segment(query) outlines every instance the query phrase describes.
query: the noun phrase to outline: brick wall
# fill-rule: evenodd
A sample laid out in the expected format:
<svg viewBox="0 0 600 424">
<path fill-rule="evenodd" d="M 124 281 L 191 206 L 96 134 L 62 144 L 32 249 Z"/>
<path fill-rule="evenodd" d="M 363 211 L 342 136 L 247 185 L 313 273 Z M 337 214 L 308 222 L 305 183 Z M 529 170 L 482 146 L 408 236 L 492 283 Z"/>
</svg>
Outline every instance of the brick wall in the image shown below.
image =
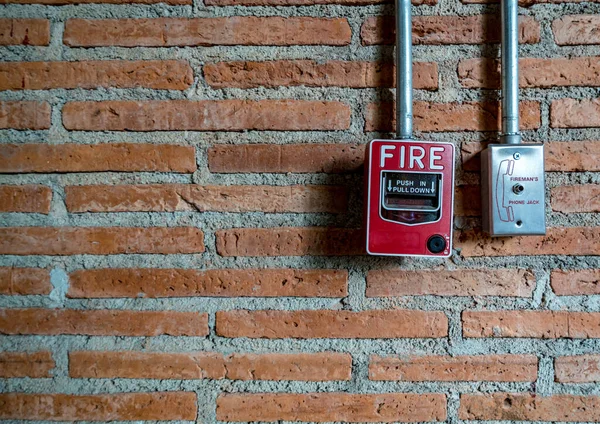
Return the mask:
<svg viewBox="0 0 600 424">
<path fill-rule="evenodd" d="M 600 31 L 600 4 L 596 1 L 530 0 L 520 7 L 521 123 L 525 141 L 546 142 L 548 235 L 544 237 L 487 238 L 480 232 L 479 153 L 499 130 L 499 4 L 486 0 L 414 0 L 413 12 L 415 127 L 420 138 L 455 142 L 458 149 L 454 254 L 449 260 L 371 258 L 364 255 L 362 238 L 362 165 L 365 143 L 393 130 L 393 5 L 379 0 L 101 0 L 0 0 L 0 419 L 79 421 L 352 421 L 363 422 L 501 420 L 600 422 Z"/>
</svg>

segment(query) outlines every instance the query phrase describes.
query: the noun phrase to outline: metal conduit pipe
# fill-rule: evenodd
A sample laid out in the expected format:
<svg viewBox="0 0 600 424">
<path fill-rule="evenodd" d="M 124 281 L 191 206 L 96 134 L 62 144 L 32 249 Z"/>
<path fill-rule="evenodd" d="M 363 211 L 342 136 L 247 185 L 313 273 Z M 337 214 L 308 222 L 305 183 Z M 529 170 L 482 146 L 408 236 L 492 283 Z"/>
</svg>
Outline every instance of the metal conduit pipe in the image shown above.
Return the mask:
<svg viewBox="0 0 600 424">
<path fill-rule="evenodd" d="M 412 39 L 411 16 L 411 0 L 395 0 L 396 12 L 396 134 L 398 139 L 412 139 L 413 133 L 413 128 L 412 63 Z"/>
<path fill-rule="evenodd" d="M 521 136 L 519 132 L 519 91 L 518 52 L 518 0 L 501 0 L 501 20 L 502 24 L 501 39 L 501 64 L 502 98 L 501 106 L 502 114 L 502 124 L 500 142 L 507 144 L 521 144 Z"/>
</svg>

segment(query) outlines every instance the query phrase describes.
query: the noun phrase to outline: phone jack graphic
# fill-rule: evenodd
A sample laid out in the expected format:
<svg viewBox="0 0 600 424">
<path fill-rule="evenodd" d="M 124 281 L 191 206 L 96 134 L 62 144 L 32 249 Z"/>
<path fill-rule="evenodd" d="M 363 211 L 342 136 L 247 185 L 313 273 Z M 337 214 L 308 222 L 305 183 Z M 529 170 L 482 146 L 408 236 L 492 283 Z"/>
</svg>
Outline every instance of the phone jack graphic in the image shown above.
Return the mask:
<svg viewBox="0 0 600 424">
<path fill-rule="evenodd" d="M 497 175 L 496 184 L 496 195 L 495 201 L 499 219 L 504 222 L 514 222 L 514 212 L 513 207 L 508 204 L 507 193 L 506 189 L 510 183 L 510 178 L 513 174 L 515 162 L 514 160 L 507 159 L 500 162 Z"/>
</svg>

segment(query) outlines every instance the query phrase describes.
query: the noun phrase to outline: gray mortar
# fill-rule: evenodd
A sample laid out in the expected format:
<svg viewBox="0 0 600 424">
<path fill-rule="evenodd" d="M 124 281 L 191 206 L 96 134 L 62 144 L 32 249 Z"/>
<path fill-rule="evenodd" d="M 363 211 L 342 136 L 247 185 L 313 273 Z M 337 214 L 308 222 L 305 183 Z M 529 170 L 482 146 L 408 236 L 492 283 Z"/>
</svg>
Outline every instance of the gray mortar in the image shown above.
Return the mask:
<svg viewBox="0 0 600 424">
<path fill-rule="evenodd" d="M 367 16 L 394 15 L 391 4 L 354 7 L 330 5 L 291 7 L 206 7 L 198 0 L 191 6 L 141 5 L 80 5 L 74 6 L 0 5 L 0 17 L 52 19 L 50 47 L 0 46 L 0 57 L 5 61 L 129 59 L 186 59 L 194 69 L 195 85 L 184 91 L 134 89 L 62 90 L 0 92 L 0 100 L 45 100 L 52 104 L 52 125 L 49 131 L 0 130 L 0 143 L 83 143 L 140 142 L 194 145 L 198 151 L 198 170 L 192 175 L 169 173 L 116 173 L 0 175 L 0 184 L 40 183 L 50 186 L 54 193 L 50 214 L 0 214 L 0 226 L 194 226 L 205 231 L 206 253 L 185 255 L 148 255 L 2 256 L 0 265 L 44 267 L 51 270 L 52 293 L 48 296 L 0 296 L 1 307 L 63 307 L 67 308 L 200 311 L 209 313 L 210 334 L 206 337 L 170 337 L 3 336 L 2 350 L 51 350 L 57 365 L 51 379 L 0 379 L 0 392 L 110 393 L 164 390 L 196 391 L 199 401 L 198 422 L 216 423 L 215 400 L 220 392 L 318 392 L 340 391 L 356 393 L 439 392 L 448 395 L 448 423 L 458 423 L 459 396 L 463 393 L 512 392 L 533 392 L 543 396 L 563 393 L 600 395 L 600 386 L 593 384 L 559 384 L 554 382 L 553 357 L 600 352 L 600 340 L 463 339 L 459 316 L 463 310 L 539 309 L 544 310 L 600 311 L 600 296 L 554 296 L 548 281 L 551 269 L 600 268 L 599 256 L 543 256 L 537 257 L 463 258 L 458 251 L 448 260 L 400 259 L 360 257 L 221 257 L 215 253 L 215 231 L 222 228 L 250 227 L 307 226 L 359 227 L 362 219 L 362 178 L 360 173 L 343 175 L 309 174 L 210 174 L 205 153 L 209 145 L 221 143 L 365 143 L 386 133 L 363 133 L 365 105 L 370 101 L 393 100 L 393 90 L 295 87 L 213 90 L 202 80 L 202 66 L 211 61 L 292 59 L 335 60 L 392 60 L 393 46 L 361 46 L 359 37 L 361 24 Z M 185 131 L 157 132 L 70 132 L 62 126 L 60 111 L 67 101 L 122 99 L 298 99 L 342 101 L 351 105 L 353 123 L 347 131 L 259 132 L 207 132 Z M 347 17 L 352 30 L 352 44 L 342 47 L 320 46 L 236 46 L 149 48 L 70 48 L 61 44 L 65 21 L 70 18 L 212 17 L 233 15 Z M 345 299 L 261 298 L 102 299 L 67 299 L 68 273 L 78 269 L 99 267 L 216 268 L 276 267 L 348 269 L 349 293 Z M 64 186 L 81 184 L 192 183 L 203 184 L 342 184 L 351 188 L 350 208 L 347 214 L 170 213 L 68 214 L 64 205 Z M 353 378 L 346 382 L 84 379 L 68 379 L 68 351 L 81 350 L 135 350 L 177 352 L 202 350 L 222 352 L 316 352 L 330 350 L 353 354 Z M 397 307 L 445 312 L 449 319 L 449 337 L 440 339 L 304 340 L 228 339 L 216 336 L 214 328 L 215 311 L 235 309 L 343 309 L 356 311 Z M 533 269 L 538 283 L 531 298 L 411 296 L 399 298 L 365 298 L 366 274 L 371 269 L 401 267 L 405 269 L 506 268 Z M 491 354 L 495 353 L 533 353 L 541 359 L 536 383 L 448 382 L 377 382 L 368 380 L 369 355 L 446 354 Z M 414 60 L 439 63 L 439 90 L 415 90 L 415 100 L 442 102 L 498 99 L 496 90 L 461 89 L 456 73 L 459 59 L 498 56 L 498 46 L 418 46 L 414 47 Z M 600 4 L 544 4 L 520 9 L 520 14 L 532 16 L 541 23 L 541 43 L 520 46 L 522 57 L 560 57 L 600 55 L 600 46 L 555 46 L 550 23 L 565 14 L 600 13 Z M 521 97 L 542 102 L 542 127 L 523 133 L 528 141 L 600 140 L 600 128 L 554 129 L 549 127 L 549 104 L 560 97 L 591 98 L 600 96 L 598 88 L 521 89 Z M 455 0 L 440 0 L 438 5 L 413 7 L 414 15 L 457 15 L 498 14 L 498 5 L 464 5 Z M 548 226 L 600 226 L 600 214 L 564 214 L 552 212 L 547 200 Z M 552 186 L 600 182 L 600 173 L 547 173 L 548 197 Z M 488 140 L 496 134 L 476 132 L 419 133 L 420 138 L 455 142 Z M 457 168 L 458 184 L 477 184 L 479 176 Z M 480 224 L 477 218 L 456 217 L 457 228 L 470 228 Z"/>
</svg>

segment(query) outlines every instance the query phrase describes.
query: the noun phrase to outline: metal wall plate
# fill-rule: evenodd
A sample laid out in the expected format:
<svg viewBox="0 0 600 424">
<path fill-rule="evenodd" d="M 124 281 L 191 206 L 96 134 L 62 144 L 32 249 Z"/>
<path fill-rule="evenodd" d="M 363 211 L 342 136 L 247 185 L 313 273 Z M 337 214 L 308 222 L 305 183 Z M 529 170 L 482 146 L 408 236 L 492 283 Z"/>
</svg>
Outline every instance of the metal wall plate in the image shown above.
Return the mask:
<svg viewBox="0 0 600 424">
<path fill-rule="evenodd" d="M 482 182 L 482 219 L 483 229 L 492 236 L 531 235 L 546 235 L 545 206 L 544 149 L 543 144 L 491 144 L 481 154 Z"/>
</svg>

